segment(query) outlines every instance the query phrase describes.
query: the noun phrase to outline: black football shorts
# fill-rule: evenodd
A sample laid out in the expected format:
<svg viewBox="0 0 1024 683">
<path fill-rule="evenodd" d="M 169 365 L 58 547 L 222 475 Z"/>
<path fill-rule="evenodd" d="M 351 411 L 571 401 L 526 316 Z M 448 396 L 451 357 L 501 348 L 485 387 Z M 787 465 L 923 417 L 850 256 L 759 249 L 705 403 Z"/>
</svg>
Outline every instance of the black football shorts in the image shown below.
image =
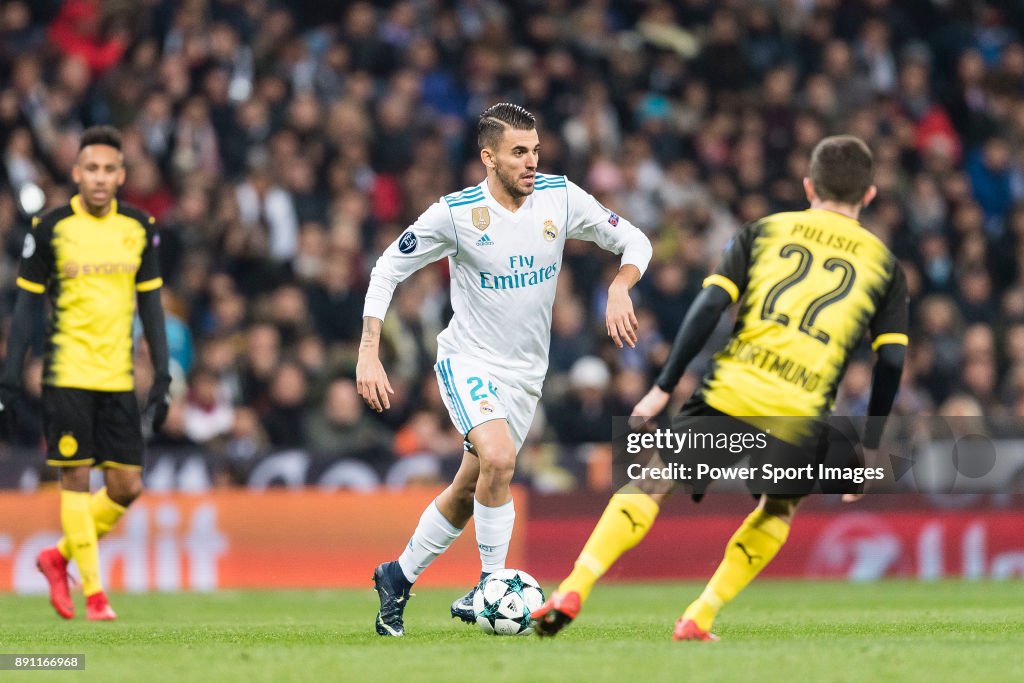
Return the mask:
<svg viewBox="0 0 1024 683">
<path fill-rule="evenodd" d="M 144 448 L 139 407 L 134 391 L 119 392 L 99 391 L 43 385 L 43 424 L 47 447 L 47 464 L 59 467 L 90 465 L 104 467 L 141 468 Z"/>
</svg>

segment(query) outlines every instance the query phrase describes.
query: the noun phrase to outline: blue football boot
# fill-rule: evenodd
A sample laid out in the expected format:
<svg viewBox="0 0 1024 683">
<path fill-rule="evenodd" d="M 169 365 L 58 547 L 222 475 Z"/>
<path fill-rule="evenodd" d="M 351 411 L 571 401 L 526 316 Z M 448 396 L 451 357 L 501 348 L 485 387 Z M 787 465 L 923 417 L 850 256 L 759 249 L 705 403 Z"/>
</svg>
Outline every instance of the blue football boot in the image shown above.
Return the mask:
<svg viewBox="0 0 1024 683">
<path fill-rule="evenodd" d="M 490 573 L 482 573 L 479 583 L 475 586 L 465 595 L 452 603 L 450 611 L 452 618 L 457 618 L 466 623 L 475 623 L 476 619 L 474 607 L 473 603 L 475 594 L 480 590 Z"/>
<path fill-rule="evenodd" d="M 374 588 L 378 594 L 380 602 L 380 609 L 377 615 L 375 626 L 377 634 L 381 636 L 402 637 L 404 633 L 403 612 L 411 596 L 410 591 L 412 585 L 405 577 L 397 561 L 379 564 L 373 574 Z"/>
</svg>

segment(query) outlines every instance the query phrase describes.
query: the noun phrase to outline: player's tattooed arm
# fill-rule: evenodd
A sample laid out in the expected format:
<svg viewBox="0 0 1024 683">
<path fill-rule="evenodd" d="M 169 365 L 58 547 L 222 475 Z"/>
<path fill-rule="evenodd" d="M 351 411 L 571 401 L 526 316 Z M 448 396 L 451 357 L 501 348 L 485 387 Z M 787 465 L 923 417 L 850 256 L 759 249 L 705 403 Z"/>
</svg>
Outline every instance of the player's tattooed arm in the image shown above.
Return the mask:
<svg viewBox="0 0 1024 683">
<path fill-rule="evenodd" d="M 380 360 L 378 354 L 382 323 L 381 319 L 370 316 L 365 316 L 356 369 L 356 377 L 357 391 L 370 408 L 380 412 L 391 407 L 388 395 L 394 393 Z"/>
<path fill-rule="evenodd" d="M 364 351 L 371 351 L 375 353 L 378 351 L 382 322 L 380 319 L 370 316 L 363 317 L 363 329 L 359 349 L 361 354 Z"/>
</svg>

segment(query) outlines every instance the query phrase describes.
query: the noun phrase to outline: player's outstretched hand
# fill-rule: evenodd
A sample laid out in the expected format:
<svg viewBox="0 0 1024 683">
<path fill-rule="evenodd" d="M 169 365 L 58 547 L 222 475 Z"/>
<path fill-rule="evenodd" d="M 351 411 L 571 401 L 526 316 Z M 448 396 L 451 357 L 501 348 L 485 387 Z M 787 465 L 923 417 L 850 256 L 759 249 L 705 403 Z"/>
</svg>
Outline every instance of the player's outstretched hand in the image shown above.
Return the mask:
<svg viewBox="0 0 1024 683">
<path fill-rule="evenodd" d="M 608 334 L 618 348 L 623 348 L 623 341 L 634 349 L 637 341 L 638 322 L 634 312 L 633 305 L 627 289 L 620 289 L 612 287 L 609 292 L 606 308 L 606 325 Z"/>
<path fill-rule="evenodd" d="M 660 414 L 666 407 L 672 395 L 657 386 L 653 386 L 648 392 L 634 407 L 631 413 L 631 417 L 635 417 L 652 418 Z"/>
<path fill-rule="evenodd" d="M 356 379 L 357 391 L 371 409 L 380 412 L 390 408 L 390 402 L 388 394 L 394 394 L 386 373 L 378 357 L 367 357 L 360 353 L 356 369 Z"/>
</svg>

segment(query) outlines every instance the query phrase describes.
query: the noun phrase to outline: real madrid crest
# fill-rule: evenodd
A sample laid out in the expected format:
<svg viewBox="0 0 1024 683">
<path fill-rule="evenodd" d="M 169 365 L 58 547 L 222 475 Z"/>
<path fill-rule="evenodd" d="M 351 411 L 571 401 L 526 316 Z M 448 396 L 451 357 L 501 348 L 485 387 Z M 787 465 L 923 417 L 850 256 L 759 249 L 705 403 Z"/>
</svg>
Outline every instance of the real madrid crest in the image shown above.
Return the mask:
<svg viewBox="0 0 1024 683">
<path fill-rule="evenodd" d="M 472 210 L 472 223 L 475 228 L 481 231 L 486 230 L 490 224 L 490 219 L 488 207 L 484 206 L 482 207 L 474 207 Z"/>
<path fill-rule="evenodd" d="M 544 221 L 543 232 L 544 239 L 550 242 L 555 240 L 558 235 L 558 229 L 554 222 L 551 219 Z"/>
</svg>

